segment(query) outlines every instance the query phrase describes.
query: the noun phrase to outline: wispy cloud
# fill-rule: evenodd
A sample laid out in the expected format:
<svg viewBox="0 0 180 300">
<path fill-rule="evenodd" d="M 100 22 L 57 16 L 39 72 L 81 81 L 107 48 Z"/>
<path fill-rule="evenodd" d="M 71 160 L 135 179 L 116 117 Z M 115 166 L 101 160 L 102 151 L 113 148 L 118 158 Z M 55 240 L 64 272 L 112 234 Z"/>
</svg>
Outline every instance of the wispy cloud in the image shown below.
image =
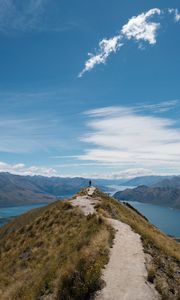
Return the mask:
<svg viewBox="0 0 180 300">
<path fill-rule="evenodd" d="M 180 20 L 180 14 L 177 9 L 175 12 L 175 21 L 179 22 Z"/>
<path fill-rule="evenodd" d="M 55 1 L 45 0 L 0 0 L 0 33 L 7 35 L 28 32 L 40 32 L 45 31 L 50 32 L 48 31 L 58 32 L 71 30 L 75 28 L 79 28 L 79 23 L 71 19 L 64 22 L 63 19 L 59 18 L 58 15 L 57 5 L 61 4 Z"/>
<path fill-rule="evenodd" d="M 57 131 L 57 127 L 60 122 L 54 119 L 52 121 L 50 117 L 46 116 L 44 119 L 40 118 L 25 118 L 27 119 L 21 118 L 13 118 L 7 117 L 3 119 L 1 117 L 0 124 L 0 137 L 1 135 L 0 144 L 0 152 L 17 153 L 27 153 L 43 151 L 44 152 L 48 152 L 51 148 L 51 150 L 56 149 L 63 147 L 63 141 L 60 135 Z"/>
<path fill-rule="evenodd" d="M 24 164 L 23 163 L 13 164 L 9 164 L 4 162 L 0 162 L 0 172 L 8 172 L 13 174 L 22 175 L 31 175 L 29 176 L 38 175 L 50 177 L 58 175 L 56 170 L 52 168 L 43 167 L 39 166 L 32 166 L 28 167 Z"/>
<path fill-rule="evenodd" d="M 169 8 L 168 11 L 169 13 L 174 15 L 174 18 L 175 22 L 179 22 L 180 20 L 180 14 L 178 10 L 179 9 Z"/>
<path fill-rule="evenodd" d="M 154 103 L 138 103 L 131 107 L 126 107 L 112 106 L 104 107 L 96 109 L 89 110 L 84 112 L 84 114 L 91 117 L 92 118 L 113 116 L 117 115 L 118 116 L 123 114 L 125 117 L 125 115 L 129 115 L 130 111 L 132 113 L 149 112 L 154 114 L 159 113 L 167 112 L 167 111 L 175 109 L 180 106 L 180 100 L 168 100 L 170 101 L 166 101 Z"/>
<path fill-rule="evenodd" d="M 90 130 L 86 135 L 82 137 L 82 140 L 90 145 L 89 149 L 86 149 L 86 153 L 78 158 L 81 160 L 106 163 L 116 163 L 120 164 L 125 168 L 131 168 L 158 169 L 162 167 L 172 168 L 176 167 L 180 168 L 180 129 L 173 119 L 156 116 L 155 114 L 150 115 L 145 112 L 146 108 L 143 114 L 142 110 L 138 112 L 137 108 L 132 107 L 128 108 L 120 107 L 110 107 L 108 112 L 108 107 L 95 110 L 89 112 L 89 118 L 87 122 L 87 125 Z"/>
<path fill-rule="evenodd" d="M 134 112 L 141 112 L 147 111 L 154 114 L 163 113 L 167 112 L 171 110 L 173 110 L 180 106 L 180 101 L 178 100 L 169 100 L 171 101 L 166 101 L 153 104 L 141 104 L 143 103 L 138 104 L 133 108 Z"/>
<path fill-rule="evenodd" d="M 50 1 L 48 0 L 22 0 L 24 1 L 19 0 L 13 1 L 15 0 L 1 0 L 0 3 L 0 31 L 6 33 L 13 30 L 27 31 L 28 30 L 41 30 L 43 25 L 41 21 L 42 21 L 42 16 L 46 7 L 46 4 Z"/>
<path fill-rule="evenodd" d="M 148 169 L 139 168 L 135 169 L 135 168 L 133 169 L 128 169 L 121 171 L 112 172 L 108 172 L 104 170 L 103 172 L 87 172 L 89 173 L 82 172 L 79 174 L 78 175 L 77 170 L 75 176 L 78 177 L 88 178 L 95 179 L 129 179 L 140 176 L 157 175 L 159 175 L 159 173 L 156 174 L 152 172 L 152 171 Z M 72 173 L 71 175 L 67 174 L 66 176 L 68 177 L 72 177 Z M 92 166 L 97 166 L 97 164 L 92 164 Z M 78 166 L 79 165 L 74 166 L 77 168 Z M 86 166 L 89 166 L 85 164 L 83 164 Z M 169 175 L 168 173 L 167 175 Z"/>
<path fill-rule="evenodd" d="M 122 45 L 123 47 L 123 43 L 121 43 L 121 37 L 120 35 L 109 39 L 103 39 L 99 44 L 99 50 L 97 54 L 95 55 L 94 55 L 90 53 L 88 54 L 90 57 L 85 64 L 85 68 L 83 70 L 79 75 L 79 77 L 83 77 L 81 76 L 87 71 L 89 71 L 94 68 L 95 65 L 103 63 L 104 64 L 105 64 L 108 58 L 111 53 L 116 53 L 118 49 L 119 50 Z"/>
<path fill-rule="evenodd" d="M 82 77 L 85 72 L 90 71 L 98 64 L 105 64 L 110 54 L 115 53 L 125 44 L 127 40 L 131 40 L 132 39 L 139 43 L 140 48 L 142 42 L 146 42 L 153 46 L 156 42 L 157 33 L 161 23 L 156 20 L 159 19 L 161 18 L 157 18 L 161 15 L 169 14 L 173 14 L 174 18 L 176 22 L 180 21 L 180 14 L 178 10 L 173 8 L 164 10 L 160 10 L 159 8 L 154 8 L 142 13 L 137 16 L 133 16 L 121 29 L 118 35 L 108 39 L 106 38 L 102 39 L 99 43 L 99 47 L 95 54 L 89 53 L 90 58 L 85 62 L 85 67 L 80 73 L 78 77 Z M 152 21 L 153 17 L 156 19 Z"/>
<path fill-rule="evenodd" d="M 144 176 L 155 175 L 155 173 L 154 173 L 149 169 L 137 168 L 133 168 L 135 169 L 127 169 L 122 171 L 105 173 L 101 174 L 97 173 L 86 175 L 83 176 L 85 177 L 97 179 L 125 179 L 127 180 L 136 177 L 140 176 Z"/>
</svg>

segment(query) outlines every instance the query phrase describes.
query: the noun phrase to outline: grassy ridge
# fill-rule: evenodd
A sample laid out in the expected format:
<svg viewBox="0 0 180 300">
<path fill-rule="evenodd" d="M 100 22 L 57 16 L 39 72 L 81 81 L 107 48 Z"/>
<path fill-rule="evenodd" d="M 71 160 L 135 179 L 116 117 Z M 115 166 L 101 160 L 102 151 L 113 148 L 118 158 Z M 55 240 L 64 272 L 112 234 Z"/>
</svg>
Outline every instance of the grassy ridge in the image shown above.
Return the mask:
<svg viewBox="0 0 180 300">
<path fill-rule="evenodd" d="M 152 225 L 142 216 L 135 210 L 119 202 L 96 190 L 94 196 L 97 201 L 96 209 L 97 213 L 86 217 L 78 208 L 72 207 L 68 201 L 58 201 L 50 205 L 33 210 L 17 218 L 13 221 L 0 229 L 0 299 L 5 300 L 76 300 L 87 300 L 102 286 L 101 275 L 102 270 L 108 261 L 108 254 L 114 235 L 114 231 L 107 223 L 106 218 L 111 217 L 119 220 L 130 225 L 134 231 L 140 234 L 147 257 L 148 280 L 154 283 L 163 300 L 175 300 L 180 299 L 180 267 L 179 263 L 180 259 L 180 244 L 165 235 Z M 82 190 L 78 195 L 84 195 L 87 190 Z"/>
<path fill-rule="evenodd" d="M 100 192 L 101 191 L 96 191 L 96 197 L 100 199 L 99 203 L 96 208 L 100 214 L 107 217 L 111 217 L 119 220 L 131 226 L 134 231 L 140 234 L 143 244 L 144 250 L 147 254 L 147 261 L 148 277 L 149 281 L 154 283 L 158 291 L 161 295 L 163 300 L 180 299 L 180 244 L 175 241 L 164 234 L 160 231 L 154 226 L 149 223 L 144 217 L 139 215 L 136 211 L 128 207 Z"/>
<path fill-rule="evenodd" d="M 112 242 L 113 236 L 113 231 L 103 220 L 95 214 L 87 217 L 82 214 L 78 208 L 74 208 L 66 201 L 58 201 L 58 202 L 30 212 L 18 218 L 11 223 L 3 227 L 0 231 L 0 299 L 7 300 L 58 299 L 89 299 L 94 292 L 101 287 L 101 270 L 108 260 L 108 250 Z"/>
</svg>

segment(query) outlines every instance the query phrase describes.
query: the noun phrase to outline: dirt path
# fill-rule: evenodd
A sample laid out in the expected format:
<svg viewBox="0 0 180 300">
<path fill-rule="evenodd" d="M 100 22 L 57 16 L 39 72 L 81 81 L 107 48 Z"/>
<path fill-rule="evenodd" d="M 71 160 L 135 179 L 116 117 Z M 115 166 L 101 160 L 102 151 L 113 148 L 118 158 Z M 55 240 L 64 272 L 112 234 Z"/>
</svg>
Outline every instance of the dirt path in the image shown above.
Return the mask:
<svg viewBox="0 0 180 300">
<path fill-rule="evenodd" d="M 93 198 L 92 197 L 95 190 L 95 187 L 89 187 L 87 190 L 87 195 L 83 196 L 79 196 L 72 200 L 74 201 L 70 202 L 72 203 L 72 205 L 80 207 L 82 211 L 83 211 L 85 215 L 92 214 L 94 213 L 94 205 L 95 205 L 97 201 Z"/>
<path fill-rule="evenodd" d="M 113 248 L 111 249 L 109 262 L 106 267 L 103 273 L 103 279 L 105 282 L 105 286 L 102 290 L 98 292 L 95 298 L 97 300 L 155 300 L 159 299 L 158 294 L 153 286 L 146 282 L 147 275 L 147 271 L 145 265 L 145 255 L 143 251 L 143 247 L 141 241 L 140 236 L 133 231 L 130 226 L 117 220 L 112 219 L 108 219 L 108 222 L 114 227 L 116 231 Z M 72 204 L 81 208 L 85 215 L 94 213 L 94 206 L 97 202 L 93 195 L 95 188 L 91 187 L 87 189 L 87 195 L 83 196 L 79 196 L 72 201 Z"/>
<path fill-rule="evenodd" d="M 105 281 L 106 285 L 98 294 L 95 299 L 98 300 L 151 300 L 160 299 L 154 287 L 149 285 L 146 281 L 147 275 L 147 271 L 145 265 L 145 256 L 143 250 L 141 241 L 139 235 L 132 231 L 129 225 L 123 223 L 119 221 L 113 219 L 109 219 L 109 221 L 113 227 L 117 230 L 115 237 L 113 248 L 111 249 L 109 262 L 105 269 L 103 273 L 103 280 Z"/>
</svg>

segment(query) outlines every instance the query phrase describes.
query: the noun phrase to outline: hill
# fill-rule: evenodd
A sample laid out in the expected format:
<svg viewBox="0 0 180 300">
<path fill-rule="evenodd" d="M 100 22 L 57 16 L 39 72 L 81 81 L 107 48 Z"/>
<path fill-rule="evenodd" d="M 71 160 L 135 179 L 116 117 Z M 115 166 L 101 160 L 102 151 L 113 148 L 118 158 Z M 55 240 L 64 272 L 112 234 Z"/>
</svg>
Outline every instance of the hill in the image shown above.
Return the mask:
<svg viewBox="0 0 180 300">
<path fill-rule="evenodd" d="M 28 204 L 39 203 L 48 203 L 56 200 L 57 197 L 65 197 L 70 196 L 79 191 L 82 187 L 86 187 L 88 184 L 88 179 L 80 178 L 66 178 L 54 177 L 48 178 L 50 177 L 36 176 L 23 176 L 15 175 L 8 173 L 0 173 L 0 207 L 5 206 L 11 206 Z"/>
<path fill-rule="evenodd" d="M 131 208 L 117 201 L 96 189 L 93 194 L 87 195 L 87 189 L 84 189 L 77 195 L 70 200 L 57 201 L 47 206 L 33 210 L 15 219 L 10 223 L 4 226 L 0 230 L 0 299 L 7 300 L 11 299 L 15 300 L 56 299 L 71 299 L 86 300 L 91 299 L 95 292 L 104 286 L 102 278 L 102 273 L 105 266 L 109 261 L 111 253 L 110 249 L 114 248 L 113 241 L 115 240 L 116 232 L 108 221 L 108 218 L 115 219 L 131 227 L 141 238 L 143 246 L 148 258 L 146 264 L 148 275 L 147 280 L 153 284 L 164 299 L 174 300 L 179 298 L 180 294 L 178 282 L 179 276 L 180 245 L 172 239 L 168 237 L 153 226 L 142 216 Z M 94 211 L 91 215 L 82 204 L 82 210 L 78 206 L 82 200 L 89 201 L 86 206 L 94 205 Z M 129 261 L 129 265 L 133 267 L 133 261 Z M 116 264 L 121 260 L 121 256 L 119 256 Z M 130 268 L 128 274 L 132 274 Z M 130 275 L 129 284 L 132 279 Z M 84 208 L 87 214 L 83 213 Z"/>
<path fill-rule="evenodd" d="M 162 187 L 171 188 L 180 189 L 180 176 L 174 176 L 171 178 L 166 178 L 154 184 L 153 183 L 153 187 Z"/>
<path fill-rule="evenodd" d="M 157 176 L 153 175 L 151 176 L 146 176 L 136 177 L 129 180 L 123 183 L 124 186 L 137 186 L 144 185 L 149 186 L 153 185 L 157 183 L 157 184 L 164 179 L 167 179 L 171 177 L 169 176 Z"/>
<path fill-rule="evenodd" d="M 155 187 L 139 186 L 139 187 L 132 189 L 125 189 L 127 190 L 117 192 L 114 194 L 114 198 L 118 200 L 135 201 L 141 202 L 144 203 L 150 203 L 156 205 L 171 207 L 173 208 L 180 209 L 180 189 L 167 187 Z"/>
</svg>

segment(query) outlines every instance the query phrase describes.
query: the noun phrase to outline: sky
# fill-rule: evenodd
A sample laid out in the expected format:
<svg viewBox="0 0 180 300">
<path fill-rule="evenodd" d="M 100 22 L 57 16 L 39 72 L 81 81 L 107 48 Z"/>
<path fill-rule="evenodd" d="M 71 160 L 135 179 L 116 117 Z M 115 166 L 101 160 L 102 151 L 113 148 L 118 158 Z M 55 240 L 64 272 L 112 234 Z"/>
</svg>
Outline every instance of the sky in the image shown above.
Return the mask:
<svg viewBox="0 0 180 300">
<path fill-rule="evenodd" d="M 80 0 L 23 0 L 0 0 L 0 171 L 23 175 L 68 176 L 80 176 L 92 178 L 131 178 L 137 176 L 160 174 L 180 175 L 180 7 L 179 0 L 139 0 L 135 2 L 114 0 L 109 1 L 99 0 L 84 1 Z"/>
</svg>

